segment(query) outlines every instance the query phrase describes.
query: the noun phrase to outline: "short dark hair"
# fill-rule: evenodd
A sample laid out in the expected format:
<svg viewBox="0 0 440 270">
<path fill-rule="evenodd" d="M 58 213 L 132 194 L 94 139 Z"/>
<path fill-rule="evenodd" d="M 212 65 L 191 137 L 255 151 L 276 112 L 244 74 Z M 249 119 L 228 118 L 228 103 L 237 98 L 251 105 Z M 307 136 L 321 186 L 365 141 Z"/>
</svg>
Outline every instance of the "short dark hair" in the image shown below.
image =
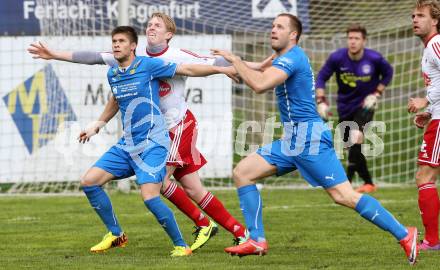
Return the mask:
<svg viewBox="0 0 440 270">
<path fill-rule="evenodd" d="M 365 27 L 359 24 L 355 23 L 356 24 L 352 24 L 347 28 L 346 32 L 347 36 L 350 32 L 357 32 L 361 33 L 364 39 L 367 37 L 367 31 Z"/>
<path fill-rule="evenodd" d="M 117 34 L 121 34 L 119 33 L 125 34 L 127 35 L 130 41 L 131 42 L 138 43 L 138 36 L 136 31 L 133 27 L 129 26 L 116 26 L 118 27 L 114 28 L 111 34 L 112 37 Z"/>
<path fill-rule="evenodd" d="M 302 24 L 300 20 L 295 16 L 289 13 L 282 13 L 277 16 L 277 17 L 284 16 L 289 18 L 291 29 L 292 31 L 296 31 L 298 34 L 296 38 L 297 43 L 298 42 L 302 33 Z"/>
</svg>

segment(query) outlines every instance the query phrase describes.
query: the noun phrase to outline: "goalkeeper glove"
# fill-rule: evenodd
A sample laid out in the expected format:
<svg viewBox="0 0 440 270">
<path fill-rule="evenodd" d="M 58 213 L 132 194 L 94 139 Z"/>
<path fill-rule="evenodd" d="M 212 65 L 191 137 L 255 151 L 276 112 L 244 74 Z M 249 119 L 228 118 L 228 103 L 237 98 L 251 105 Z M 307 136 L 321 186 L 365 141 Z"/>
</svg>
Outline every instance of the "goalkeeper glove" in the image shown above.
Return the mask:
<svg viewBox="0 0 440 270">
<path fill-rule="evenodd" d="M 317 109 L 318 113 L 322 119 L 326 122 L 327 122 L 330 115 L 331 115 L 329 106 L 327 100 L 325 96 L 320 96 L 322 97 L 317 97 Z"/>
<path fill-rule="evenodd" d="M 378 108 L 377 107 L 378 98 L 380 97 L 382 93 L 378 90 L 375 91 L 375 92 L 371 94 L 366 97 L 365 98 L 363 102 L 362 108 L 367 111 L 373 111 Z"/>
</svg>

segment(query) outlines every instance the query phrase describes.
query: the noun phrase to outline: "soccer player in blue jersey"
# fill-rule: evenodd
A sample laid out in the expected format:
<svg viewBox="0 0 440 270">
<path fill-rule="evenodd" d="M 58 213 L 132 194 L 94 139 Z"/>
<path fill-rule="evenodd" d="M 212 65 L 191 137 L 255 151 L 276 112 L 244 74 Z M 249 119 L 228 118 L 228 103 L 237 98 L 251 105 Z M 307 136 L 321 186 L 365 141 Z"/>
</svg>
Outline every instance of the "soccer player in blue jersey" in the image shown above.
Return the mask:
<svg viewBox="0 0 440 270">
<path fill-rule="evenodd" d="M 391 66 L 382 56 L 379 52 L 365 48 L 367 33 L 366 29 L 362 26 L 358 24 L 353 24 L 347 28 L 347 48 L 341 48 L 331 54 L 318 74 L 316 81 L 316 98 L 318 105 L 318 111 L 323 119 L 328 119 L 328 113 L 329 109 L 324 91 L 326 83 L 335 72 L 338 87 L 337 96 L 337 109 L 339 116 L 339 123 L 350 121 L 356 125 L 344 125 L 342 130 L 344 141 L 348 148 L 348 161 L 347 172 L 348 180 L 351 182 L 356 172 L 365 183 L 356 190 L 359 192 L 371 192 L 376 191 L 377 187 L 373 182 L 367 166 L 367 161 L 361 150 L 361 145 L 363 141 L 363 129 L 365 125 L 373 119 L 374 112 L 377 105 L 377 99 L 382 95 L 385 88 L 390 82 L 393 74 L 393 70 Z"/>
<path fill-rule="evenodd" d="M 384 230 L 389 232 L 399 241 L 405 252 L 410 264 L 414 264 L 418 253 L 417 242 L 417 230 L 414 226 L 406 228 L 395 219 L 378 201 L 371 196 L 354 191 L 334 150 L 330 130 L 317 113 L 316 107 L 313 72 L 306 54 L 297 44 L 302 31 L 302 25 L 298 18 L 290 14 L 283 13 L 277 16 L 273 22 L 271 34 L 271 43 L 276 55 L 271 67 L 262 72 L 251 69 L 237 56 L 223 50 L 213 50 L 214 55 L 220 55 L 233 64 L 243 81 L 257 93 L 263 93 L 275 87 L 281 118 L 283 122 L 284 134 L 283 138 L 264 146 L 240 161 L 233 171 L 233 177 L 238 190 L 240 205 L 247 226 L 250 233 L 250 239 L 239 244 L 225 249 L 229 254 L 242 256 L 256 254 L 262 255 L 268 252 L 268 246 L 265 235 L 262 216 L 263 203 L 260 193 L 256 187 L 256 181 L 271 175 L 281 175 L 298 169 L 304 178 L 313 186 L 322 186 L 336 203 L 354 209 L 364 218 Z"/>
<path fill-rule="evenodd" d="M 172 240 L 175 247 L 170 256 L 186 256 L 192 254 L 191 250 L 184 241 L 172 212 L 159 198 L 162 182 L 166 173 L 166 160 L 169 148 L 170 140 L 167 126 L 158 106 L 159 100 L 159 83 L 158 78 L 171 78 L 176 74 L 190 76 L 207 76 L 227 69 L 222 67 L 195 65 L 178 65 L 155 58 L 134 56 L 138 38 L 134 28 L 126 26 L 121 26 L 114 29 L 112 33 L 112 49 L 119 66 L 110 68 L 107 75 L 110 86 L 113 94 L 111 100 L 117 103 L 122 116 L 123 126 L 123 137 L 100 158 L 85 174 L 81 180 L 81 186 L 91 204 L 109 231 L 101 242 L 91 248 L 91 252 L 101 252 L 113 247 L 126 245 L 127 239 L 118 222 L 109 198 L 102 188 L 105 183 L 114 179 L 129 177 L 136 174 L 136 181 L 140 188 L 142 198 L 146 206 L 153 214 Z M 79 137 L 80 141 L 84 142 L 88 137 Z"/>
</svg>

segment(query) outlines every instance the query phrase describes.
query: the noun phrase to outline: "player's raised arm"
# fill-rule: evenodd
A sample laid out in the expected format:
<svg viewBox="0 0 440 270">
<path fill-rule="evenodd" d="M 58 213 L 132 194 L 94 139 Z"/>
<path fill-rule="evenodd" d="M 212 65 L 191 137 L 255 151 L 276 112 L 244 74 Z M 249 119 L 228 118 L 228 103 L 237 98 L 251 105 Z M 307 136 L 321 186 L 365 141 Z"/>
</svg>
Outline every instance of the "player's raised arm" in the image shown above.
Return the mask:
<svg viewBox="0 0 440 270">
<path fill-rule="evenodd" d="M 27 49 L 34 59 L 54 60 L 58 60 L 72 62 L 72 52 L 68 51 L 58 51 L 52 50 L 45 44 L 39 41 L 39 42 L 32 43 Z"/>
<path fill-rule="evenodd" d="M 58 51 L 50 49 L 49 47 L 41 42 L 35 42 L 30 45 L 27 50 L 31 54 L 34 59 L 55 60 L 91 65 L 96 64 L 107 64 L 111 66 L 117 65 L 112 53 L 108 53 L 91 51 Z"/>
<path fill-rule="evenodd" d="M 227 61 L 231 62 L 234 67 L 238 73 L 245 83 L 251 87 L 256 93 L 262 93 L 268 90 L 272 89 L 283 82 L 288 78 L 288 74 L 278 68 L 272 67 L 267 68 L 264 72 L 258 71 L 251 68 L 243 61 L 237 56 L 227 51 L 217 49 L 213 49 L 212 51 L 214 55 L 218 55 L 224 57 Z"/>
<path fill-rule="evenodd" d="M 224 74 L 226 75 L 235 81 L 238 82 L 235 69 L 232 66 L 228 67 L 210 65 L 192 64 L 181 64 L 177 66 L 176 73 L 177 75 L 181 75 L 193 77 L 202 77 L 217 74 Z"/>
<path fill-rule="evenodd" d="M 272 65 L 272 61 L 275 59 L 276 55 L 274 54 L 272 54 L 272 55 L 268 57 L 261 62 L 251 62 L 245 61 L 246 65 L 252 69 L 255 70 L 264 71 Z"/>
</svg>

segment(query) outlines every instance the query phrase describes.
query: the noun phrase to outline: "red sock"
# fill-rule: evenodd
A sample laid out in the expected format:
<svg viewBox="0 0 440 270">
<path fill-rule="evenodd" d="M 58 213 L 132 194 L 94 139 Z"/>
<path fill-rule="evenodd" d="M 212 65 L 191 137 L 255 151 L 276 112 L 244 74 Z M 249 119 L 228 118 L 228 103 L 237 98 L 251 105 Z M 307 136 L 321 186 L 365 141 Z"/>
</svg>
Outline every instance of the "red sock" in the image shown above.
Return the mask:
<svg viewBox="0 0 440 270">
<path fill-rule="evenodd" d="M 418 201 L 419 207 L 421 214 L 422 219 L 425 229 L 425 238 L 429 243 L 431 245 L 435 245 L 439 242 L 438 227 L 439 210 L 440 208 L 439 197 L 435 183 L 430 182 L 425 184 L 418 186 L 419 192 L 419 196 Z"/>
<path fill-rule="evenodd" d="M 227 211 L 223 205 L 212 193 L 208 192 L 202 200 L 198 204 L 211 218 L 223 227 L 230 232 L 236 237 L 243 237 L 245 234 L 245 227 L 241 224 Z"/>
<path fill-rule="evenodd" d="M 167 198 L 171 202 L 180 210 L 191 219 L 193 220 L 197 227 L 205 226 L 209 226 L 209 219 L 203 215 L 199 208 L 195 206 L 189 198 L 181 187 L 177 186 L 177 183 L 171 182 L 167 189 L 163 192 L 163 196 Z"/>
</svg>

